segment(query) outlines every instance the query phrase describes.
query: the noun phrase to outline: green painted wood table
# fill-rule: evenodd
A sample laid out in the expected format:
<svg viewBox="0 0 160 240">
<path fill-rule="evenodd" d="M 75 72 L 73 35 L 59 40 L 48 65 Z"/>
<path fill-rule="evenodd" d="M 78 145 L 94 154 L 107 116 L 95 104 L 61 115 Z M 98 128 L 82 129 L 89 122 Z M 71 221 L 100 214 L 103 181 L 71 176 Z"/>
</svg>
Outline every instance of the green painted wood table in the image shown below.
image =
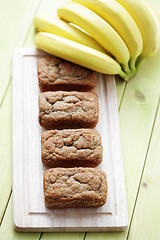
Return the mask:
<svg viewBox="0 0 160 240">
<path fill-rule="evenodd" d="M 121 134 L 122 145 L 127 198 L 128 205 L 129 223 L 127 231 L 119 233 L 19 233 L 14 231 L 12 223 L 12 141 L 11 139 L 12 133 L 11 125 L 12 121 L 11 112 L 12 108 L 11 91 L 12 87 L 11 64 L 11 60 L 13 48 L 18 47 L 33 47 L 34 30 L 33 23 L 34 16 L 39 13 L 55 14 L 55 7 L 61 6 L 61 1 L 49 0 L 0 0 L 0 51 L 1 55 L 0 62 L 0 225 L 0 239 L 5 239 L 9 240 L 18 239 L 30 239 L 34 240 L 43 239 L 71 239 L 78 240 L 111 239 L 122 240 L 126 239 L 141 240 L 156 240 L 160 239 L 160 190 L 159 186 L 160 178 L 160 101 L 160 54 L 151 59 L 149 59 L 144 63 L 136 76 L 130 81 L 126 83 L 117 78 L 116 80 Z M 160 0 L 150 0 L 156 9 L 160 12 Z"/>
</svg>

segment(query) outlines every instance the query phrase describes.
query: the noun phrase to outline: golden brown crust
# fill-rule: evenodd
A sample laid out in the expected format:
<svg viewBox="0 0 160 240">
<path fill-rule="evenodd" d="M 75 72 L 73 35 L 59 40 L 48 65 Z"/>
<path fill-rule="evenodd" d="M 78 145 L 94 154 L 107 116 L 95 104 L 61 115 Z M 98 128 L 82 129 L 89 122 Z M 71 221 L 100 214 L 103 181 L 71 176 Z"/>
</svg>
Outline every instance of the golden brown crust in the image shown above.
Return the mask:
<svg viewBox="0 0 160 240">
<path fill-rule="evenodd" d="M 47 129 L 54 129 L 77 128 L 93 128 L 97 125 L 99 116 L 98 96 L 92 92 L 79 92 L 73 91 L 69 92 L 63 91 L 57 91 L 55 92 L 47 92 L 39 94 L 39 122 L 41 126 Z"/>
<path fill-rule="evenodd" d="M 41 152 L 42 162 L 45 166 L 50 167 L 96 167 L 101 163 L 102 159 L 102 155 L 103 149 L 101 143 L 101 136 L 96 130 L 92 129 L 68 129 L 63 130 L 54 130 L 46 131 L 42 134 L 41 139 Z"/>
<path fill-rule="evenodd" d="M 52 57 L 47 57 L 41 58 L 38 60 L 37 67 L 38 72 L 39 86 L 41 91 L 49 91 L 62 90 L 71 91 L 75 90 L 80 91 L 87 91 L 93 89 L 96 85 L 96 72 L 95 72 L 91 70 L 72 63 L 54 56 Z"/>
<path fill-rule="evenodd" d="M 81 208 L 100 207 L 106 203 L 107 193 L 107 182 L 105 173 L 101 170 L 92 168 L 84 168 L 54 168 L 47 170 L 44 174 L 44 191 L 45 203 L 46 207 L 51 208 L 74 208 L 76 207 Z"/>
</svg>

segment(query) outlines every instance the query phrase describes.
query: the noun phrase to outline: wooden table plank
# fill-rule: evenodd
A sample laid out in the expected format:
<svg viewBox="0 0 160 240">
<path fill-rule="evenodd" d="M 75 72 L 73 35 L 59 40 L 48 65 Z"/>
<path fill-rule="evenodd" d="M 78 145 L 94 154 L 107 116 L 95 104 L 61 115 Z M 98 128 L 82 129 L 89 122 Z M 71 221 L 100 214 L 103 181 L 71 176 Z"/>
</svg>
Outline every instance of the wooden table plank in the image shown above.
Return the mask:
<svg viewBox="0 0 160 240">
<path fill-rule="evenodd" d="M 13 227 L 12 210 L 12 196 L 11 198 L 8 205 L 5 215 L 0 228 L 0 239 L 13 240 L 17 240 L 21 239 L 26 240 L 39 240 L 40 236 L 40 233 L 21 233 L 14 231 Z"/>
<path fill-rule="evenodd" d="M 25 39 L 33 19 L 33 17 L 38 6 L 40 2 L 40 0 L 20 0 L 22 1 L 16 0 L 1 0 L 0 3 L 0 24 L 1 34 L 0 41 L 1 47 L 0 70 L 0 84 L 1 88 L 0 95 L 0 104 L 2 101 L 3 97 L 5 93 L 10 80 L 11 70 L 11 60 L 12 52 L 14 47 L 19 47 L 23 45 Z"/>
<path fill-rule="evenodd" d="M 52 239 L 57 240 L 83 240 L 85 236 L 85 233 L 44 233 L 41 238 L 41 240 L 54 240 Z"/>
<path fill-rule="evenodd" d="M 11 163 L 11 155 L 12 157 L 11 150 L 11 85 L 8 90 L 3 103 L 0 109 L 0 158 L 0 174 L 1 178 L 0 183 L 0 223 L 9 198 L 11 190 L 11 184 L 12 180 L 11 178 L 12 174 Z"/>
<path fill-rule="evenodd" d="M 146 161 L 144 172 L 141 183 L 140 189 L 133 219 L 128 239 L 143 239 L 147 240 L 154 239 L 160 239 L 160 229 L 159 225 L 160 211 L 160 189 L 159 191 L 160 176 L 160 129 L 159 125 L 160 121 L 160 105 L 159 107 L 158 114 L 156 120 L 149 151 Z"/>
</svg>

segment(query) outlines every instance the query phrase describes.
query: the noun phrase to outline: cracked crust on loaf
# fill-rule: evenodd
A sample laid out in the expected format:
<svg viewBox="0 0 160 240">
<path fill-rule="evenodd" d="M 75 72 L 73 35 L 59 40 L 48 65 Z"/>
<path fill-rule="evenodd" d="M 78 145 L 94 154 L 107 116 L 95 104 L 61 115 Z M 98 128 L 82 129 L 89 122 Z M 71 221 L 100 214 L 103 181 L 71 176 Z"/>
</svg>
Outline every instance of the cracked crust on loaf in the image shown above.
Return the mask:
<svg viewBox="0 0 160 240">
<path fill-rule="evenodd" d="M 39 82 L 39 86 L 41 91 L 47 91 L 64 90 L 71 91 L 69 90 L 87 91 L 92 89 L 96 87 L 96 80 L 97 82 L 96 72 L 86 68 L 80 66 L 70 62 L 54 56 L 52 57 L 48 57 L 40 58 L 37 63 L 38 76 Z"/>
<path fill-rule="evenodd" d="M 47 129 L 54 129 L 77 128 L 93 128 L 97 125 L 99 117 L 99 112 L 98 97 L 96 93 L 90 92 L 81 92 L 73 91 L 69 92 L 63 91 L 57 91 L 55 92 L 47 92 L 39 94 L 39 122 L 41 126 Z"/>
<path fill-rule="evenodd" d="M 96 167 L 101 163 L 102 159 L 102 155 L 103 149 L 101 143 L 101 136 L 96 130 L 92 129 L 66 129 L 64 130 L 54 130 L 46 131 L 42 134 L 41 139 L 41 153 L 42 163 L 47 167 Z"/>
<path fill-rule="evenodd" d="M 84 168 L 53 168 L 45 171 L 44 176 L 44 191 L 45 203 L 46 207 L 51 208 L 83 208 L 100 207 L 106 203 L 107 193 L 107 185 L 106 174 L 102 170 L 91 168 Z"/>
</svg>

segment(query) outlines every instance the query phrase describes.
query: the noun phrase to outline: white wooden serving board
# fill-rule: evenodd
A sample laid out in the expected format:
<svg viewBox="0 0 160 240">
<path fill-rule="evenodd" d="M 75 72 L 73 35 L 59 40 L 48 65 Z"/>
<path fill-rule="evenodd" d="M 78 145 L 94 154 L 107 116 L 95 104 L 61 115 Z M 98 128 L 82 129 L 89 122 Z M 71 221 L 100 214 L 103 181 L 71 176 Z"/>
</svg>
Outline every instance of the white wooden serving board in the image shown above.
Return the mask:
<svg viewBox="0 0 160 240">
<path fill-rule="evenodd" d="M 12 97 L 13 105 L 12 109 L 13 115 L 12 119 L 13 145 L 13 216 L 14 226 L 17 231 L 71 231 L 121 231 L 126 229 L 128 221 L 126 197 L 124 177 L 119 124 L 115 80 L 113 76 L 98 74 L 98 81 L 95 91 L 98 95 L 99 99 L 99 109 L 100 111 L 99 122 L 96 128 L 101 135 L 103 148 L 103 160 L 99 168 L 106 172 L 108 184 L 108 196 L 107 203 L 103 206 L 99 208 L 89 209 L 58 209 L 50 210 L 45 207 L 43 193 L 43 174 L 46 169 L 41 162 L 41 134 L 44 130 L 39 126 L 38 119 L 38 98 L 39 92 L 37 72 L 37 59 L 42 56 L 46 56 L 46 53 L 32 48 L 19 48 L 14 50 L 13 61 L 13 70 L 12 87 L 13 95 Z"/>
</svg>

